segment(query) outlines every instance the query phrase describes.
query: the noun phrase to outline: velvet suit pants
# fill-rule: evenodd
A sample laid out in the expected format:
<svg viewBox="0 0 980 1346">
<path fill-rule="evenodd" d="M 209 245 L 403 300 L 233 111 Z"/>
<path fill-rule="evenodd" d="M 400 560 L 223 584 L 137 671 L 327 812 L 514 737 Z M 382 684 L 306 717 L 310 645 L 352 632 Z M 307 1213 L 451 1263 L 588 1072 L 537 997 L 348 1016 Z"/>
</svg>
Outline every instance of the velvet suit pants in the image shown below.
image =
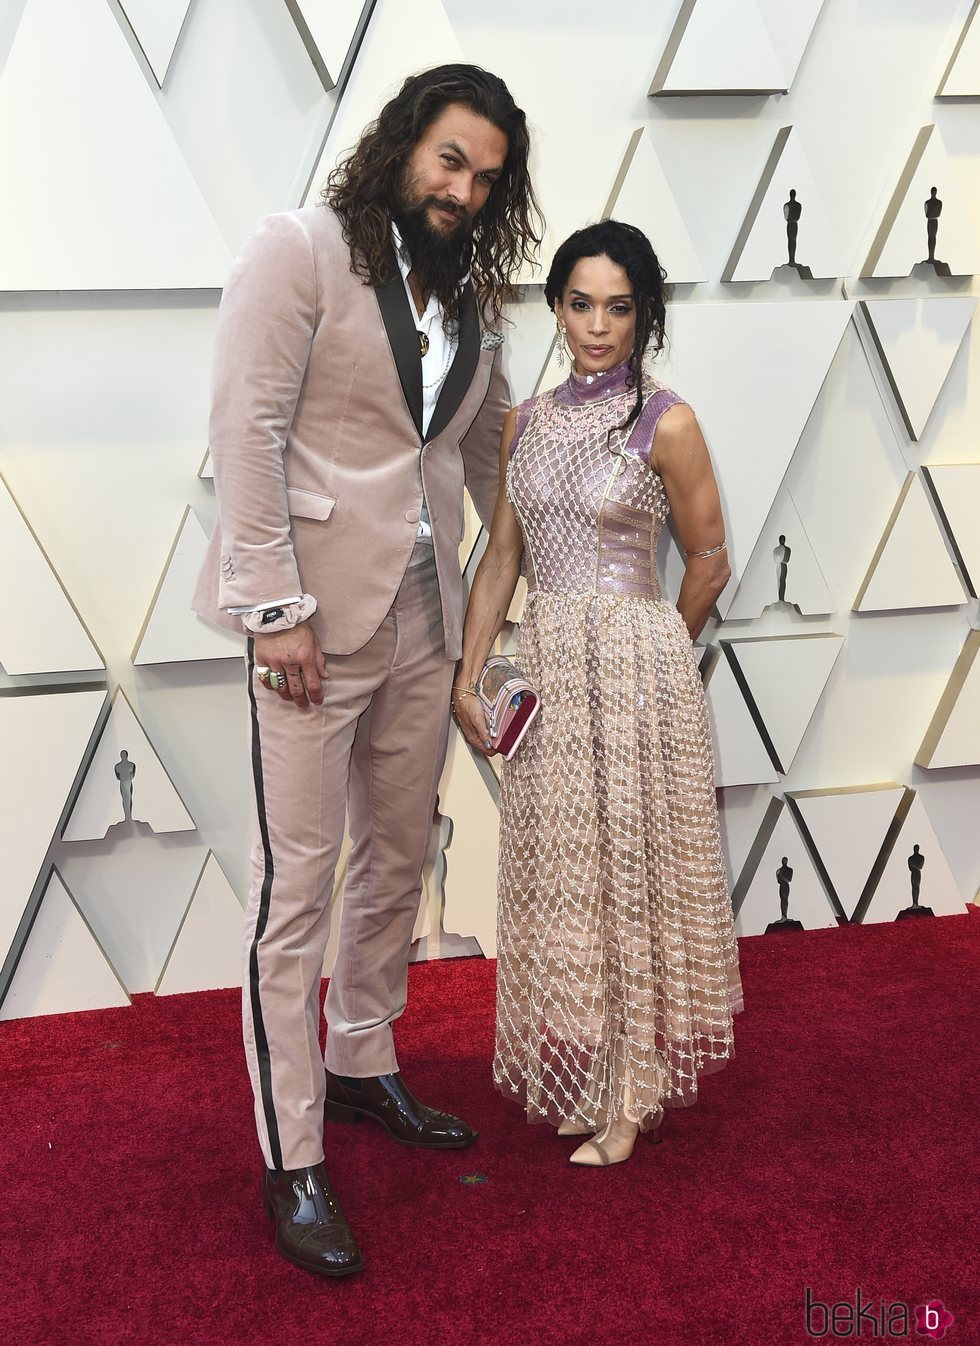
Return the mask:
<svg viewBox="0 0 980 1346">
<path fill-rule="evenodd" d="M 319 989 L 330 926 L 334 878 L 347 818 L 353 848 L 348 861 L 337 957 L 324 1006 L 328 1025 L 325 1061 L 331 1072 L 364 1078 L 398 1070 L 391 1025 L 405 1008 L 410 941 L 419 906 L 424 862 L 449 728 L 449 697 L 454 665 L 446 656 L 435 563 L 429 559 L 408 569 L 384 622 L 362 649 L 345 656 L 328 655 L 323 705 L 299 710 L 262 685 L 255 674 L 252 644 L 248 652 L 249 727 L 257 822 L 244 943 L 243 1027 L 260 1144 L 268 1167 L 289 1169 L 316 1164 L 323 1158 L 324 1063 L 319 1052 Z"/>
</svg>

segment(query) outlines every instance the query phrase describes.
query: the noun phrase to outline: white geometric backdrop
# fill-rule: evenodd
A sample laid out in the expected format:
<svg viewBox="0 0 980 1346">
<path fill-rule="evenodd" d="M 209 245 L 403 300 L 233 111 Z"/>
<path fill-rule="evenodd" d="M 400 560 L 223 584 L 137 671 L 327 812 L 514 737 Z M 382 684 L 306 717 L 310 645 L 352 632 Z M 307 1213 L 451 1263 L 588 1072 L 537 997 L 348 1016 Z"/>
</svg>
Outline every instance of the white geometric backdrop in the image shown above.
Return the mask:
<svg viewBox="0 0 980 1346">
<path fill-rule="evenodd" d="M 703 638 L 726 852 L 740 933 L 763 933 L 786 910 L 806 927 L 893 918 L 907 904 L 921 856 L 919 903 L 945 915 L 974 900 L 980 885 L 980 683 L 977 524 L 980 502 L 980 347 L 975 316 L 980 250 L 980 38 L 973 0 L 897 0 L 872 8 L 858 0 L 643 0 L 600 11 L 588 0 L 530 6 L 523 0 L 263 0 L 12 0 L 0 13 L 0 363 L 6 378 L 0 417 L 0 838 L 6 863 L 0 906 L 0 1018 L 86 1008 L 236 982 L 250 820 L 241 644 L 188 614 L 189 586 L 216 508 L 206 456 L 210 350 L 220 289 L 234 255 L 259 216 L 313 199 L 327 171 L 408 72 L 443 60 L 470 59 L 503 74 L 534 127 L 537 187 L 549 222 L 544 258 L 570 229 L 610 211 L 647 229 L 674 280 L 663 374 L 698 411 L 722 484 L 734 575 Z M 433 832 L 416 957 L 493 952 L 497 775 L 453 737 Z M 507 354 L 515 401 L 554 381 L 551 318 L 532 274 L 510 316 Z M 460 558 L 471 572 L 482 545 L 472 516 Z M 680 561 L 669 543 L 662 559 L 676 589 Z"/>
</svg>

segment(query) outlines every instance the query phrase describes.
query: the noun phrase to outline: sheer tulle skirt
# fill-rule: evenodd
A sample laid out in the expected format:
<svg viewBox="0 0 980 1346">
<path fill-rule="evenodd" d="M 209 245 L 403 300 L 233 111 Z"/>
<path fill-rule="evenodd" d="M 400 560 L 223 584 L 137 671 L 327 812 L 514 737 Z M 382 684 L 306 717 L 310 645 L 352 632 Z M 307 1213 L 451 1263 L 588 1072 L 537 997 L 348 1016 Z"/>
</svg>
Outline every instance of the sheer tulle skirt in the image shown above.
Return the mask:
<svg viewBox="0 0 980 1346">
<path fill-rule="evenodd" d="M 517 662 L 542 694 L 540 717 L 502 777 L 498 931 L 498 1019 L 493 1078 L 501 1092 L 522 1102 L 531 1121 L 579 1118 L 599 1127 L 611 1112 L 625 1112 L 646 1127 L 658 1123 L 663 1107 L 694 1103 L 699 1075 L 722 1066 L 733 1054 L 732 1016 L 742 1005 L 729 889 L 721 852 L 710 740 L 702 685 L 689 634 L 673 604 L 615 595 L 568 595 L 534 592 L 524 608 Z"/>
</svg>

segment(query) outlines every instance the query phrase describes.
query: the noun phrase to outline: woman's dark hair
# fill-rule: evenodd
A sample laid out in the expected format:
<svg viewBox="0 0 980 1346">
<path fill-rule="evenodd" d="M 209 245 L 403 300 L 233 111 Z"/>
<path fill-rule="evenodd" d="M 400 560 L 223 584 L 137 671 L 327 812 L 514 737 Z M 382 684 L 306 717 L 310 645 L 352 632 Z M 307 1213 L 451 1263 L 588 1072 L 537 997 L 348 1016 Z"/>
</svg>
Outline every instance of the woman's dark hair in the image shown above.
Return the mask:
<svg viewBox="0 0 980 1346">
<path fill-rule="evenodd" d="M 632 287 L 636 316 L 635 342 L 628 363 L 628 385 L 637 389 L 636 400 L 627 419 L 620 428 L 627 429 L 635 422 L 643 406 L 642 363 L 649 345 L 657 354 L 663 349 L 665 338 L 665 290 L 666 274 L 645 234 L 634 226 L 610 218 L 574 232 L 558 247 L 546 280 L 545 294 L 550 309 L 562 300 L 572 272 L 578 261 L 585 257 L 606 256 L 625 271 Z"/>
<path fill-rule="evenodd" d="M 352 255 L 352 270 L 374 286 L 390 281 L 389 258 L 391 206 L 397 201 L 407 158 L 428 126 L 451 104 L 462 104 L 507 135 L 508 148 L 503 170 L 474 221 L 472 268 L 478 298 L 497 318 L 510 292 L 515 274 L 523 263 L 533 263 L 541 240 L 542 219 L 532 189 L 528 164 L 530 141 L 524 112 L 518 108 L 503 80 L 475 65 L 450 63 L 407 78 L 396 96 L 385 105 L 375 122 L 367 127 L 359 143 L 330 174 L 321 197 L 339 213 Z"/>
</svg>

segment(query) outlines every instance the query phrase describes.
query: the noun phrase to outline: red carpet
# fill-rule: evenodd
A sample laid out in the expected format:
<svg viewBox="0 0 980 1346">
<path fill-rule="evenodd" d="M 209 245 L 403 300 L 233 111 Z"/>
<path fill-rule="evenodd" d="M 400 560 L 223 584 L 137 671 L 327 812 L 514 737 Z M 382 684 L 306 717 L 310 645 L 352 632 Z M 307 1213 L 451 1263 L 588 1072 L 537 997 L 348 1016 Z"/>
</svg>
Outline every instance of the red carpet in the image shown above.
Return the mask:
<svg viewBox="0 0 980 1346">
<path fill-rule="evenodd" d="M 398 1027 L 403 1070 L 421 1096 L 465 1114 L 483 1134 L 463 1155 L 416 1152 L 393 1144 L 373 1123 L 328 1129 L 328 1165 L 365 1254 L 366 1271 L 344 1282 L 322 1282 L 276 1256 L 258 1193 L 261 1163 L 252 1133 L 250 1096 L 238 1046 L 239 1005 L 234 991 L 136 1002 L 134 1008 L 0 1024 L 4 1170 L 0 1342 L 10 1346 L 304 1346 L 311 1344 L 594 1346 L 768 1346 L 809 1342 L 804 1295 L 827 1305 L 874 1301 L 859 1325 L 840 1308 L 837 1339 L 929 1342 L 915 1333 L 914 1306 L 939 1298 L 956 1319 L 942 1339 L 950 1346 L 980 1342 L 976 1158 L 978 1099 L 975 1023 L 980 949 L 980 917 L 959 917 L 743 940 L 746 1010 L 737 1023 L 737 1061 L 705 1082 L 696 1108 L 668 1113 L 662 1146 L 639 1145 L 630 1163 L 610 1170 L 578 1170 L 565 1162 L 571 1147 L 497 1097 L 490 1086 L 494 965 L 477 959 L 414 966 L 410 1010 Z M 881 1333 L 882 1301 L 891 1306 L 893 1333 Z M 907 1336 L 895 1315 L 904 1304 L 910 1319 Z M 472 1172 L 487 1175 L 486 1184 L 460 1184 Z M 817 1308 L 810 1331 L 827 1331 Z"/>
</svg>

